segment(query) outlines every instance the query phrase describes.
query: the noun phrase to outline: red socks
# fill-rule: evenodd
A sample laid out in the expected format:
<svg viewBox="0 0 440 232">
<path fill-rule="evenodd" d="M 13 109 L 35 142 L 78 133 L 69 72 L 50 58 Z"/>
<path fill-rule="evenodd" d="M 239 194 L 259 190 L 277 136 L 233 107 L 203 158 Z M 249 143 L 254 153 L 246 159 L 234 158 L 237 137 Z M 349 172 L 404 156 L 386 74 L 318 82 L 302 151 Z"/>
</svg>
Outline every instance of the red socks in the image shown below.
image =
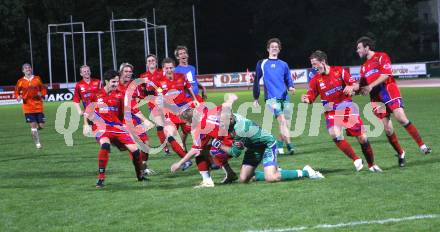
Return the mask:
<svg viewBox="0 0 440 232">
<path fill-rule="evenodd" d="M 334 141 L 336 145 L 346 156 L 350 158 L 354 161 L 358 159 L 360 158 L 355 154 L 355 153 L 353 149 L 350 144 L 347 143 L 345 139 L 344 140 L 340 140 L 334 139 Z"/>
<path fill-rule="evenodd" d="M 394 131 L 392 135 L 387 135 L 388 140 L 390 144 L 391 144 L 394 149 L 399 155 L 403 154 L 404 151 L 403 150 L 398 142 L 398 140 L 397 136 L 395 132 Z"/>
<path fill-rule="evenodd" d="M 105 143 L 101 145 L 101 148 L 98 153 L 98 170 L 99 174 L 98 175 L 98 179 L 105 179 L 105 170 L 108 163 L 110 148 L 110 144 L 106 143 Z"/>
<path fill-rule="evenodd" d="M 186 155 L 186 153 L 180 145 L 174 138 L 175 137 L 170 136 L 169 138 L 168 136 L 168 141 L 170 144 L 173 150 L 182 158 Z"/>
<path fill-rule="evenodd" d="M 406 129 L 406 130 L 418 145 L 420 148 L 420 146 L 424 145 L 424 143 L 420 136 L 418 131 L 414 125 L 410 122 L 408 124 L 403 127 Z"/>
<path fill-rule="evenodd" d="M 362 144 L 361 143 L 361 148 L 365 158 L 366 158 L 367 164 L 368 162 L 368 167 L 370 167 L 374 165 L 374 155 L 370 144 L 368 140 L 366 143 Z"/>
<path fill-rule="evenodd" d="M 197 166 L 199 171 L 209 171 L 210 163 L 210 162 L 206 154 L 201 154 L 195 158 Z"/>
</svg>

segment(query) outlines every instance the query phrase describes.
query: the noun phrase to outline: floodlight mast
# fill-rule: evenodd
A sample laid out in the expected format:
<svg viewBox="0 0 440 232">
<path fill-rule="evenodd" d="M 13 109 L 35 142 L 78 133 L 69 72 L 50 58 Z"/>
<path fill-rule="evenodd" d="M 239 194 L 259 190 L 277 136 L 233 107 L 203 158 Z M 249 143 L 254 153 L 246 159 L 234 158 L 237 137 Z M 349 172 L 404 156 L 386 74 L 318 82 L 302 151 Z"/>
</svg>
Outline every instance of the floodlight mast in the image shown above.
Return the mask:
<svg viewBox="0 0 440 232">
<path fill-rule="evenodd" d="M 50 82 L 49 87 L 51 90 L 53 86 L 52 67 L 52 63 L 51 44 L 51 34 L 53 34 L 51 31 L 51 27 L 53 27 L 57 28 L 61 26 L 66 26 L 81 25 L 83 34 L 83 38 L 84 38 L 85 34 L 84 33 L 84 22 L 69 22 L 69 23 L 49 24 L 48 25 L 47 41 L 48 49 L 48 56 L 49 72 L 49 76 Z M 86 54 L 85 39 L 83 39 L 83 46 L 84 62 L 86 61 Z"/>
<path fill-rule="evenodd" d="M 148 31 L 148 21 L 146 18 L 132 19 L 114 19 L 112 13 L 112 18 L 110 21 L 110 31 L 112 50 L 113 66 L 116 71 L 117 69 L 117 55 L 115 27 L 115 23 L 122 22 L 143 22 L 145 26 L 144 33 L 144 57 L 146 57 L 150 52 L 149 41 L 148 36 L 149 38 Z M 133 30 L 129 30 L 127 31 L 131 31 Z"/>
</svg>

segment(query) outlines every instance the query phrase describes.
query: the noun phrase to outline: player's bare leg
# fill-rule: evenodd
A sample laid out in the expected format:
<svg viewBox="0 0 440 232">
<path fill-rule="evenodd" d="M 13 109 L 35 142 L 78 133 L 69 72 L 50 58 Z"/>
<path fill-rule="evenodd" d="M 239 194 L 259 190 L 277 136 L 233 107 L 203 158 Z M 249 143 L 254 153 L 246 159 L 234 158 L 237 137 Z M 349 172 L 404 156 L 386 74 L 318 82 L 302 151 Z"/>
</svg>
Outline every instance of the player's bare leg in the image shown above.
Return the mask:
<svg viewBox="0 0 440 232">
<path fill-rule="evenodd" d="M 284 114 L 280 114 L 277 118 L 277 120 L 279 124 L 280 133 L 281 141 L 285 142 L 288 150 L 288 154 L 291 155 L 295 154 L 294 153 L 294 151 L 289 134 L 289 126 Z M 278 146 L 279 150 L 280 153 L 282 149 L 282 155 L 284 152 L 283 148 L 280 143 L 280 146 Z"/>
<path fill-rule="evenodd" d="M 249 182 L 255 174 L 255 169 L 257 168 L 250 165 L 247 165 L 243 164 L 241 168 L 239 180 L 242 183 L 249 183 Z"/>
<path fill-rule="evenodd" d="M 389 117 L 385 117 L 381 120 L 384 126 L 385 133 L 389 142 L 394 149 L 397 153 L 396 155 L 398 158 L 398 163 L 399 167 L 403 167 L 406 165 L 405 152 L 402 148 L 398 141 L 398 139 L 393 127 L 392 121 Z"/>
<path fill-rule="evenodd" d="M 186 142 L 188 135 L 188 133 L 185 133 L 183 130 L 183 126 L 182 129 L 181 138 L 185 152 L 189 152 L 188 151 L 187 147 Z"/>
<path fill-rule="evenodd" d="M 31 129 L 31 131 L 32 137 L 37 149 L 43 148 L 42 147 L 42 146 L 40 142 L 39 134 L 38 130 L 39 128 L 39 124 L 36 122 L 32 122 L 30 123 Z"/>
<path fill-rule="evenodd" d="M 418 145 L 420 149 L 420 151 L 424 154 L 430 154 L 432 149 L 425 145 L 417 129 L 414 124 L 411 123 L 408 119 L 405 113 L 403 108 L 398 108 L 393 110 L 393 114 L 397 121 L 405 128 L 408 133 Z"/>
</svg>

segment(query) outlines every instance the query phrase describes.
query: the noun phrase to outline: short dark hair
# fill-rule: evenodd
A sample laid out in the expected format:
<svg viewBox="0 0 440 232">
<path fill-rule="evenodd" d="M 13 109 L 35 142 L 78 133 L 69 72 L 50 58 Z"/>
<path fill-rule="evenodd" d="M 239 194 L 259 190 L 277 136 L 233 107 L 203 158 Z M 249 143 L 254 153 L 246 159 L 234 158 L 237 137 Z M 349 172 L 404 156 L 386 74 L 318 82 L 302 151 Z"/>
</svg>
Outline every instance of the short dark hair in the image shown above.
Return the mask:
<svg viewBox="0 0 440 232">
<path fill-rule="evenodd" d="M 360 43 L 362 43 L 363 46 L 366 47 L 368 46 L 370 50 L 374 50 L 375 48 L 375 42 L 372 38 L 365 36 L 360 37 L 357 41 L 356 45 L 358 45 Z"/>
<path fill-rule="evenodd" d="M 24 69 L 25 66 L 28 66 L 32 68 L 31 64 L 27 63 L 25 63 L 22 65 L 22 69 Z"/>
<path fill-rule="evenodd" d="M 162 66 L 163 68 L 164 64 L 172 63 L 173 65 L 174 66 L 175 66 L 175 62 L 174 59 L 167 57 L 163 59 L 162 62 Z"/>
<path fill-rule="evenodd" d="M 119 76 L 119 73 L 117 71 L 113 70 L 107 70 L 103 75 L 103 79 L 107 81 L 109 81 L 117 76 Z"/>
<path fill-rule="evenodd" d="M 281 42 L 279 38 L 272 38 L 268 40 L 266 45 L 267 49 L 269 48 L 271 43 L 277 43 L 279 47 L 280 51 L 282 46 L 281 43 Z"/>
<path fill-rule="evenodd" d="M 310 56 L 309 59 L 317 59 L 317 60 L 322 62 L 323 60 L 325 63 L 329 63 L 326 61 L 328 61 L 327 58 L 327 54 L 324 52 L 320 50 L 318 50 L 314 51 Z"/>
<path fill-rule="evenodd" d="M 157 62 L 157 56 L 154 54 L 148 54 L 145 59 L 145 63 L 149 57 L 153 57 Z"/>
</svg>

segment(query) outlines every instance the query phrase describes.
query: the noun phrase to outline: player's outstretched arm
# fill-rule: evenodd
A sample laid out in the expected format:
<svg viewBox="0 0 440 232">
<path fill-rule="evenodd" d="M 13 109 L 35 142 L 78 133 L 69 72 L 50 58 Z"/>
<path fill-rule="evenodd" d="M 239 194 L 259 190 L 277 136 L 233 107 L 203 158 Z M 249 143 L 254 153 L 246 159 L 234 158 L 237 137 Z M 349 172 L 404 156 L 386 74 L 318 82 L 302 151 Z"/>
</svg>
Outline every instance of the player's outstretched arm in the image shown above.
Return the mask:
<svg viewBox="0 0 440 232">
<path fill-rule="evenodd" d="M 185 162 L 189 160 L 194 156 L 198 156 L 200 153 L 200 149 L 191 148 L 191 150 L 181 159 L 177 162 L 173 164 L 172 164 L 170 169 L 173 173 L 177 171 Z"/>
<path fill-rule="evenodd" d="M 232 105 L 238 98 L 238 96 L 236 94 L 232 93 L 227 93 L 225 96 L 225 102 L 221 105 L 228 107 L 232 107 Z"/>
</svg>

